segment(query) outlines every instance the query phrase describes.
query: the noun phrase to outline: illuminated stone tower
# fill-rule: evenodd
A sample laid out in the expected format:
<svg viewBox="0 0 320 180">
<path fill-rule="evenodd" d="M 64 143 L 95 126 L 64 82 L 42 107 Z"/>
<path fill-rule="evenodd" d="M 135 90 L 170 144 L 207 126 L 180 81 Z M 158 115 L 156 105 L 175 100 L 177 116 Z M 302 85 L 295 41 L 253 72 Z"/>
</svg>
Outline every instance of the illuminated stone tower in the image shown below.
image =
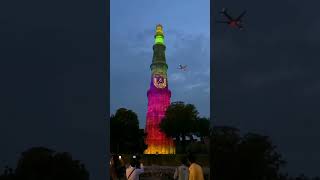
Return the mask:
<svg viewBox="0 0 320 180">
<path fill-rule="evenodd" d="M 164 38 L 163 29 L 162 25 L 156 25 L 155 43 L 153 46 L 153 58 L 151 66 L 151 80 L 150 87 L 147 93 L 148 99 L 148 106 L 146 118 L 146 126 L 145 130 L 147 134 L 146 143 L 149 147 L 145 150 L 145 154 L 175 154 L 175 147 L 172 139 L 165 136 L 165 134 L 160 131 L 159 126 L 162 119 L 165 115 L 166 110 L 170 104 L 171 91 L 168 88 L 168 84 L 167 73 L 168 65 L 166 64 L 165 51 L 166 47 L 164 43 Z"/>
</svg>

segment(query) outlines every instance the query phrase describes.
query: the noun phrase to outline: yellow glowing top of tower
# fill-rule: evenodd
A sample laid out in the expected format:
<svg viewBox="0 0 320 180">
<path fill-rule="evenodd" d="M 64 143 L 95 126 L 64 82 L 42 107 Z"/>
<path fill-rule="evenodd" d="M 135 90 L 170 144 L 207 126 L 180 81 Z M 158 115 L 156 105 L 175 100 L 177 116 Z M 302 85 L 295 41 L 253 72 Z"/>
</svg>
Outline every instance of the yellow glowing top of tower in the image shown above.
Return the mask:
<svg viewBox="0 0 320 180">
<path fill-rule="evenodd" d="M 156 27 L 156 35 L 163 35 L 163 26 L 160 24 L 159 23 Z"/>
<path fill-rule="evenodd" d="M 164 41 L 163 26 L 160 24 L 159 23 L 156 27 L 155 42 L 155 44 L 160 44 L 164 45 Z"/>
</svg>

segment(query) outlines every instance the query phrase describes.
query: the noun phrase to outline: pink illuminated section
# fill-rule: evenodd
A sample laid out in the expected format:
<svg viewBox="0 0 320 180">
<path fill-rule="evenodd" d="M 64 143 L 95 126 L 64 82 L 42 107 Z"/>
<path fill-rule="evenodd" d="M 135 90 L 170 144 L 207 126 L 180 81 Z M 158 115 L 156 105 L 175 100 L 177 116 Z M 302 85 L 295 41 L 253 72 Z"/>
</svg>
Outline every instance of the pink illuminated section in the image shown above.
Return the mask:
<svg viewBox="0 0 320 180">
<path fill-rule="evenodd" d="M 151 78 L 150 88 L 147 93 L 148 99 L 148 107 L 146 119 L 146 125 L 145 132 L 148 134 L 145 140 L 148 147 L 145 151 L 145 154 L 175 154 L 175 147 L 174 143 L 172 139 L 167 137 L 164 133 L 160 131 L 159 125 L 162 119 L 164 118 L 166 110 L 170 104 L 171 92 L 168 88 L 167 71 L 167 66 L 165 58 L 165 50 L 163 31 L 163 27 L 160 25 L 156 25 L 156 39 L 154 47 L 154 54 L 152 63 L 151 68 L 152 73 Z M 159 39 L 159 38 L 161 39 L 161 44 Z"/>
<path fill-rule="evenodd" d="M 159 126 L 159 125 L 161 121 L 163 117 L 164 119 L 166 109 L 167 109 L 170 104 L 170 99 L 171 93 L 169 89 L 157 90 L 153 89 L 148 91 L 148 105 L 146 129 L 147 135 L 146 144 L 148 145 L 148 149 L 144 152 L 147 154 L 175 154 L 175 147 L 172 139 L 167 137 L 164 133 L 160 131 Z"/>
</svg>

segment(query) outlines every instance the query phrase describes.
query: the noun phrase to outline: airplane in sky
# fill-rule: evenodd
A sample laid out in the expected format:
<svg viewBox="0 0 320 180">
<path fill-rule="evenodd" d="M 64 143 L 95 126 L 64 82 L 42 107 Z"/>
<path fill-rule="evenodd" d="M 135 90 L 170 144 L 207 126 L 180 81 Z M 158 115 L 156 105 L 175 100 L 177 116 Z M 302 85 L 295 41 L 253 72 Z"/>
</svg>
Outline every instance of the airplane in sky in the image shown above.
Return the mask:
<svg viewBox="0 0 320 180">
<path fill-rule="evenodd" d="M 229 20 L 223 21 L 215 21 L 218 23 L 223 23 L 227 24 L 232 28 L 238 28 L 239 30 L 243 30 L 244 26 L 243 28 L 242 19 L 243 17 L 246 13 L 246 11 L 243 11 L 237 18 L 233 18 L 233 17 L 228 14 L 230 13 L 228 13 L 226 8 L 223 8 L 221 12 L 219 13 L 225 16 Z"/>
<path fill-rule="evenodd" d="M 178 69 L 181 70 L 186 71 L 187 65 L 182 65 L 180 63 Z"/>
</svg>

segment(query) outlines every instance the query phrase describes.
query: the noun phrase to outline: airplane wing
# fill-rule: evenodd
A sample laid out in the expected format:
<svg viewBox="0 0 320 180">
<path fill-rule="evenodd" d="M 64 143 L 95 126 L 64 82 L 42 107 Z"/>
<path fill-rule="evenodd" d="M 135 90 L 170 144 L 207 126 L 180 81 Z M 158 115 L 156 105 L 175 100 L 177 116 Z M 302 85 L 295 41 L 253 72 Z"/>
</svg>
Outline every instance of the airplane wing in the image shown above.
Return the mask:
<svg viewBox="0 0 320 180">
<path fill-rule="evenodd" d="M 235 20 L 239 21 L 246 13 L 246 11 L 243 12 L 243 13 L 239 15 L 239 17 Z"/>
</svg>

